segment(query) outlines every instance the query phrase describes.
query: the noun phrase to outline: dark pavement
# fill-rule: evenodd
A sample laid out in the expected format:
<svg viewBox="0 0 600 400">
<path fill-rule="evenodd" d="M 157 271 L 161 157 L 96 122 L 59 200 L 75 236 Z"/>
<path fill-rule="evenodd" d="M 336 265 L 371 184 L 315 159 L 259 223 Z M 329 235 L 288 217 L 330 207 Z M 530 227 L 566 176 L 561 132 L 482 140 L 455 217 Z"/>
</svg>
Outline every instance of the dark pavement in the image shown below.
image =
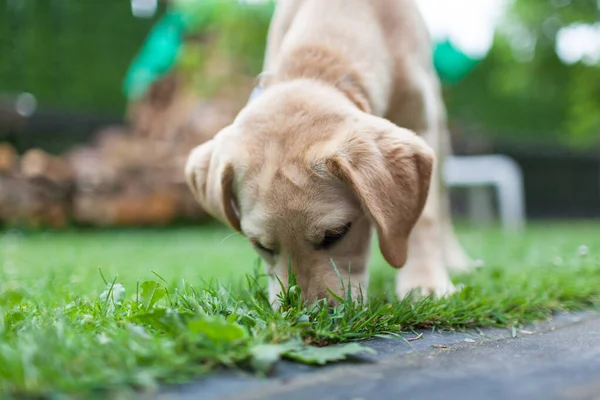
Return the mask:
<svg viewBox="0 0 600 400">
<path fill-rule="evenodd" d="M 557 317 L 552 321 L 515 331 L 495 329 L 474 333 L 425 333 L 421 339 L 409 343 L 396 339 L 376 339 L 365 343 L 377 351 L 377 356 L 370 355 L 360 364 L 340 364 L 319 368 L 284 363 L 277 369 L 275 378 L 263 379 L 236 376 L 232 373 L 209 378 L 194 384 L 186 385 L 163 392 L 156 398 L 164 400 L 211 399 L 261 400 L 266 399 L 362 400 L 371 399 L 545 399 L 600 399 L 600 317 L 595 312 Z"/>
</svg>

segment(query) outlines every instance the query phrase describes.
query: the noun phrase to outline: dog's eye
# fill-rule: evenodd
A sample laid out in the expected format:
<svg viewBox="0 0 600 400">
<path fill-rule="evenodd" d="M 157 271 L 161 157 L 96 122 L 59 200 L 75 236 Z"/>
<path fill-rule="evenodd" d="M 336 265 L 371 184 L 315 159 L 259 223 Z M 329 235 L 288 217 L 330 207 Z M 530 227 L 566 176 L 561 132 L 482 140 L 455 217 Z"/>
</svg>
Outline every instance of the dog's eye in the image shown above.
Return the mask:
<svg viewBox="0 0 600 400">
<path fill-rule="evenodd" d="M 331 247 L 343 238 L 344 238 L 351 228 L 352 224 L 348 223 L 336 229 L 327 230 L 322 241 L 318 247 L 325 250 Z"/>
<path fill-rule="evenodd" d="M 253 241 L 252 243 L 257 250 L 258 248 L 258 250 L 268 254 L 268 255 L 273 256 L 275 252 L 271 249 L 269 249 L 265 247 L 260 243 L 256 241 Z"/>
</svg>

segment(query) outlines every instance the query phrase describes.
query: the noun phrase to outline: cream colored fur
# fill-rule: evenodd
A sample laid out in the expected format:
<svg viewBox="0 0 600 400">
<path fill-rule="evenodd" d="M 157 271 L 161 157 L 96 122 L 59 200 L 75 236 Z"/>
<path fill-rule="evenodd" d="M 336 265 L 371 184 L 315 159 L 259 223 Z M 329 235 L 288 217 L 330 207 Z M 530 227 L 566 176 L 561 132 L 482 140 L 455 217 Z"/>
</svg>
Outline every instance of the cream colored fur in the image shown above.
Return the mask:
<svg viewBox="0 0 600 400">
<path fill-rule="evenodd" d="M 346 282 L 350 278 L 353 295 L 366 294 L 372 232 L 376 231 L 383 256 L 391 266 L 398 268 L 397 295 L 403 297 L 415 289 L 422 294 L 446 295 L 456 290 L 448 277 L 448 268 L 467 269 L 471 264 L 456 238 L 450 219 L 447 195 L 439 178 L 440 164 L 450 152 L 445 110 L 438 80 L 432 65 L 430 38 L 415 4 L 409 0 L 279 0 L 270 28 L 265 61 L 265 76 L 261 82 L 263 93 L 243 109 L 232 124 L 190 153 L 186 169 L 188 182 L 199 203 L 213 216 L 244 234 L 257 249 L 272 276 L 270 294 L 274 305 L 280 288 L 275 276 L 285 283 L 290 265 L 307 301 L 331 297 L 327 289 L 341 293 L 340 280 L 332 265 L 333 261 Z"/>
</svg>

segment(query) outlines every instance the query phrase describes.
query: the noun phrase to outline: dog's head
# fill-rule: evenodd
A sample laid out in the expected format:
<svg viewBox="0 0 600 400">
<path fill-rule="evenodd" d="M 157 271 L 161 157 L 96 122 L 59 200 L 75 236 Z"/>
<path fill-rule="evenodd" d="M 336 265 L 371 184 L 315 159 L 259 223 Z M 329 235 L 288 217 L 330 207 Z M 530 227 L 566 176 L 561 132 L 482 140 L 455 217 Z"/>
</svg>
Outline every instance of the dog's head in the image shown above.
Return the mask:
<svg viewBox="0 0 600 400">
<path fill-rule="evenodd" d="M 434 161 L 434 154 L 424 141 L 410 131 L 400 128 L 385 120 L 359 111 L 342 95 L 332 89 L 308 81 L 281 84 L 270 89 L 244 109 L 232 124 L 220 132 L 211 140 L 195 148 L 190 154 L 186 168 L 186 175 L 189 185 L 197 200 L 208 213 L 246 236 L 274 274 L 286 284 L 288 267 L 293 271 L 306 299 L 310 301 L 329 296 L 328 289 L 340 294 L 340 279 L 332 264 L 336 265 L 345 282 L 350 278 L 353 296 L 366 292 L 366 265 L 368 260 L 372 225 L 377 228 L 380 248 L 386 260 L 394 267 L 402 267 L 406 260 L 409 235 L 423 209 L 428 193 Z"/>
</svg>

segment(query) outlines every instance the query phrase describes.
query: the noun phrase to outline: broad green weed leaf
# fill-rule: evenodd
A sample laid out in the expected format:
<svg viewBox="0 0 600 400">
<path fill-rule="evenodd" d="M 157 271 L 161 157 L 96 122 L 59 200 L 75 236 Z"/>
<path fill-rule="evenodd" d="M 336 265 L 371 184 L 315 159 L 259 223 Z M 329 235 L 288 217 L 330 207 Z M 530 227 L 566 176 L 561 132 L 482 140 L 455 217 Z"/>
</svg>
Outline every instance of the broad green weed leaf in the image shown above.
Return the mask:
<svg viewBox="0 0 600 400">
<path fill-rule="evenodd" d="M 352 343 L 341 346 L 319 347 L 309 346 L 299 349 L 288 351 L 284 354 L 286 357 L 301 363 L 323 365 L 332 362 L 341 361 L 346 359 L 351 356 L 361 353 L 368 353 L 375 354 L 374 350 L 370 348 L 362 346 L 357 343 Z"/>
<path fill-rule="evenodd" d="M 268 373 L 281 358 L 282 355 L 287 349 L 285 345 L 275 344 L 262 344 L 252 347 L 250 351 L 251 355 L 251 366 L 256 370 L 263 373 Z"/>
<path fill-rule="evenodd" d="M 228 321 L 220 317 L 207 317 L 209 316 L 193 320 L 188 323 L 188 329 L 193 333 L 202 335 L 216 343 L 231 343 L 243 339 L 247 336 L 247 332 L 243 327 L 236 323 Z"/>
<path fill-rule="evenodd" d="M 141 296 L 147 309 L 151 308 L 159 301 L 166 296 L 166 291 L 158 282 L 154 281 L 145 281 L 141 286 Z"/>
<path fill-rule="evenodd" d="M 155 327 L 161 327 L 163 318 L 166 316 L 167 310 L 163 308 L 156 308 L 144 313 L 139 313 L 132 316 L 132 318 L 130 319 L 143 325 Z"/>
</svg>

